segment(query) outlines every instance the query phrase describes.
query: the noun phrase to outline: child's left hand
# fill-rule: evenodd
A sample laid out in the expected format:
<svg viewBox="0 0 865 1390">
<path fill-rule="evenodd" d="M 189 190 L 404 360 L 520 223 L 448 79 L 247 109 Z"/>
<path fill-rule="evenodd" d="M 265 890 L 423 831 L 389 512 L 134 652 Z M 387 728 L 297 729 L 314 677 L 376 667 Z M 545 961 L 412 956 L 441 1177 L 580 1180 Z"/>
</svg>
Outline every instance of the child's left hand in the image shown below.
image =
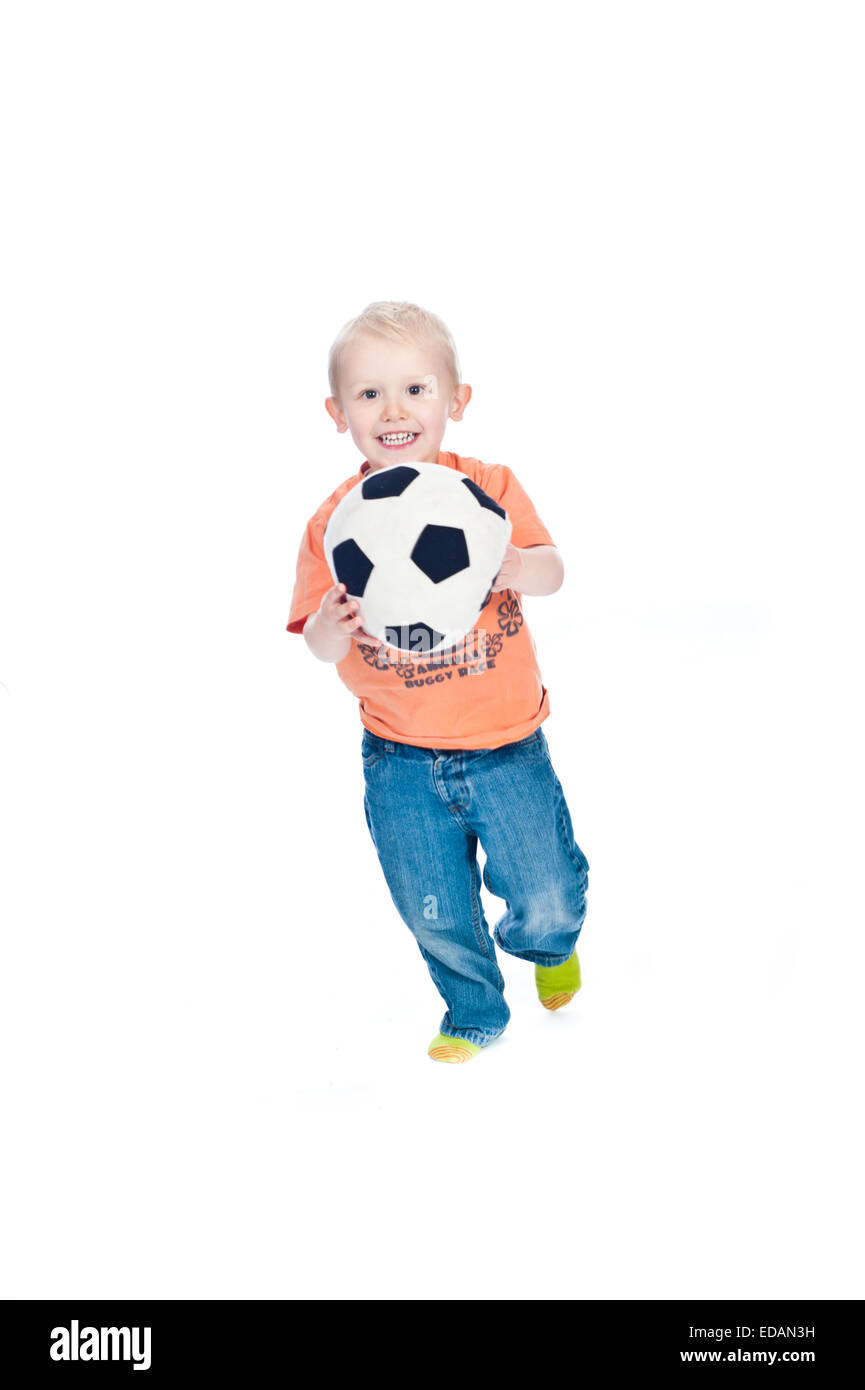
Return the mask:
<svg viewBox="0 0 865 1390">
<path fill-rule="evenodd" d="M 523 563 L 522 552 L 509 543 L 506 548 L 501 567 L 492 586 L 492 592 L 499 592 L 506 589 L 520 589 L 519 581 L 524 569 Z"/>
</svg>

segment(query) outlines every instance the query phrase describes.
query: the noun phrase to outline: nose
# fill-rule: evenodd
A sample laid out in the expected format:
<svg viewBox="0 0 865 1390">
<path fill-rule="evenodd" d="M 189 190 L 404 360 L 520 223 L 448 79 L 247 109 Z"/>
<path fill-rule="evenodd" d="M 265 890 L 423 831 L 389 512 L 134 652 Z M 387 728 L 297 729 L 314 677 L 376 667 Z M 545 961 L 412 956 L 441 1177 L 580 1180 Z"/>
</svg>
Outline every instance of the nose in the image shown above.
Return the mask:
<svg viewBox="0 0 865 1390">
<path fill-rule="evenodd" d="M 408 413 L 398 396 L 384 401 L 382 411 L 382 420 L 386 422 L 407 418 Z"/>
</svg>

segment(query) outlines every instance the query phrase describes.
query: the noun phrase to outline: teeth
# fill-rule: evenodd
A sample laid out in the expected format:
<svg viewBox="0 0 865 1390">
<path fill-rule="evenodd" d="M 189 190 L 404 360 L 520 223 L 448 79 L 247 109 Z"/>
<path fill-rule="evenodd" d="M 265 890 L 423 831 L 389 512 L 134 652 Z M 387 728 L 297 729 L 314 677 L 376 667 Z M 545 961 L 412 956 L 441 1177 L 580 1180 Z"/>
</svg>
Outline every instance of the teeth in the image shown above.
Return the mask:
<svg viewBox="0 0 865 1390">
<path fill-rule="evenodd" d="M 403 432 L 401 433 L 388 434 L 380 436 L 382 442 L 388 444 L 400 444 L 405 443 L 417 436 L 411 432 Z"/>
</svg>

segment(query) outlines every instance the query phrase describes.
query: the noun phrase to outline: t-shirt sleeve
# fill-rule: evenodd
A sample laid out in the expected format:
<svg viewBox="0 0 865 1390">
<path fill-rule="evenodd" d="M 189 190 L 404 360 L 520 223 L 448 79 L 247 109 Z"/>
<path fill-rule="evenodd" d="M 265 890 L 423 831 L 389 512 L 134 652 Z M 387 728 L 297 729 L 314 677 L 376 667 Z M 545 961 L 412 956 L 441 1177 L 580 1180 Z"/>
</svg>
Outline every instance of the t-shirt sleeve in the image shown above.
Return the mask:
<svg viewBox="0 0 865 1390">
<path fill-rule="evenodd" d="M 323 543 L 323 527 L 320 520 L 316 515 L 307 524 L 298 554 L 296 578 L 286 631 L 301 634 L 307 617 L 317 610 L 324 595 L 335 584 L 325 557 Z"/>
<path fill-rule="evenodd" d="M 502 465 L 490 465 L 482 468 L 478 480 L 480 486 L 495 500 L 503 506 L 512 523 L 511 544 L 520 549 L 538 545 L 554 545 L 555 543 L 538 515 L 528 495 L 510 468 Z"/>
</svg>

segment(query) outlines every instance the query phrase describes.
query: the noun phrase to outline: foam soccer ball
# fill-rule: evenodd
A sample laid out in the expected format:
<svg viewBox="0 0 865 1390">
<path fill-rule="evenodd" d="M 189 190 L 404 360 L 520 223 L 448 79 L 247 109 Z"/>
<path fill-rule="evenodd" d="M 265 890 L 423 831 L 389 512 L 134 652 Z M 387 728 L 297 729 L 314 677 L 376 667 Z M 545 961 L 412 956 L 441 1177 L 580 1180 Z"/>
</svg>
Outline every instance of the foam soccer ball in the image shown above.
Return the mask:
<svg viewBox="0 0 865 1390">
<path fill-rule="evenodd" d="M 504 509 L 464 474 L 440 464 L 414 463 L 370 471 L 361 483 L 350 490 L 333 511 L 324 534 L 325 557 L 336 581 L 345 583 L 347 594 L 359 600 L 362 627 L 377 640 L 403 651 L 429 654 L 453 646 L 473 628 L 489 597 L 511 535 L 511 524 Z"/>
</svg>

